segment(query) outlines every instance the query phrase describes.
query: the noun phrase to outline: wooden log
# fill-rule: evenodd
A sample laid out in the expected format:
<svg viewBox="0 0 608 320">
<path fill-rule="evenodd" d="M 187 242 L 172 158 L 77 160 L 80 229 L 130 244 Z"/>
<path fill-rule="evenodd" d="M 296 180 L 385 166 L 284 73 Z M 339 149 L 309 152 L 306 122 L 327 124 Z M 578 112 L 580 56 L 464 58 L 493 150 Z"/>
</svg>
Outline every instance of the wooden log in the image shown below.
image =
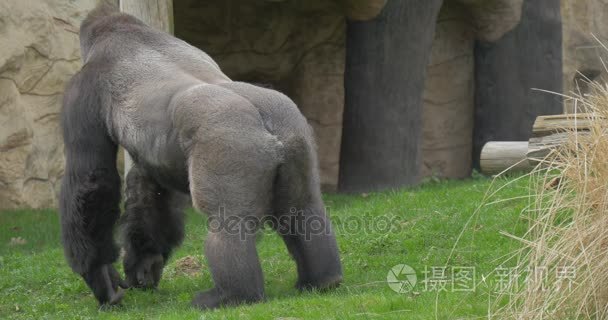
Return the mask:
<svg viewBox="0 0 608 320">
<path fill-rule="evenodd" d="M 528 150 L 528 142 L 522 141 L 510 141 L 508 142 L 489 142 L 482 148 L 480 160 L 480 168 L 482 173 L 487 175 L 498 174 L 510 168 L 509 172 L 529 171 L 532 167 L 527 158 Z"/>
<path fill-rule="evenodd" d="M 582 113 L 580 114 L 565 114 L 546 116 L 541 116 L 537 118 L 533 126 L 533 130 L 532 137 L 541 137 L 551 135 L 558 133 L 576 130 L 577 131 L 589 131 L 592 119 L 597 116 L 592 114 Z"/>
<path fill-rule="evenodd" d="M 550 153 L 553 150 L 567 142 L 571 136 L 571 132 L 559 132 L 550 135 L 539 137 L 532 137 L 529 142 L 529 148 L 527 156 L 530 162 L 534 164 L 539 162 L 546 158 Z M 589 132 L 582 131 L 576 133 L 579 135 L 588 135 Z"/>
<path fill-rule="evenodd" d="M 173 0 L 119 0 L 119 5 L 121 12 L 131 14 L 150 26 L 173 35 L 174 30 L 173 15 Z M 132 166 L 133 162 L 129 154 L 125 151 L 124 156 L 124 178 L 126 179 L 128 172 Z"/>
<path fill-rule="evenodd" d="M 593 119 L 598 115 L 583 113 L 578 114 L 564 114 L 538 117 L 534 123 L 532 136 L 529 142 L 529 148 L 527 156 L 532 165 L 538 163 L 549 155 L 551 151 L 567 142 L 573 132 L 575 132 L 579 135 L 588 135 Z"/>
<path fill-rule="evenodd" d="M 512 169 L 517 170 L 530 170 L 548 156 L 551 151 L 565 144 L 571 137 L 573 132 L 580 136 L 585 136 L 590 134 L 590 129 L 593 119 L 598 115 L 580 113 L 582 114 L 563 114 L 557 115 L 539 116 L 534 123 L 532 136 L 528 142 L 488 142 L 483 149 L 480 158 L 480 168 L 483 174 L 495 174 L 503 171 L 522 160 L 528 159 Z"/>
<path fill-rule="evenodd" d="M 550 135 L 539 137 L 532 137 L 529 142 L 529 146 L 527 156 L 531 161 L 539 161 L 545 158 L 549 154 L 551 150 L 563 144 L 568 139 L 569 133 L 565 132 L 561 132 Z"/>
</svg>

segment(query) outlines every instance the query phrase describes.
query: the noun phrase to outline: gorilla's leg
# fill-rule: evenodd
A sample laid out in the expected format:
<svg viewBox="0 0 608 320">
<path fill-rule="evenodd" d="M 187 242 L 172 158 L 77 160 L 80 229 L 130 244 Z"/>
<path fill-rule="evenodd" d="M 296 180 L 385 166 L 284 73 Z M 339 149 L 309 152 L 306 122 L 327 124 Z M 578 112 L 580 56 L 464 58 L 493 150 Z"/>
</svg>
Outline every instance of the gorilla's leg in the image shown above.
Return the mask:
<svg viewBox="0 0 608 320">
<path fill-rule="evenodd" d="M 286 151 L 285 162 L 279 168 L 276 181 L 273 207 L 279 222 L 278 230 L 297 265 L 298 281 L 296 285 L 300 290 L 313 289 L 323 290 L 337 287 L 342 280 L 342 272 L 338 249 L 331 223 L 326 214 L 319 188 L 318 174 L 316 167 L 316 158 L 311 140 L 300 136 L 286 143 Z"/>
<path fill-rule="evenodd" d="M 233 82 L 220 85 L 246 98 L 253 104 L 267 122 L 269 130 L 278 137 L 284 146 L 284 158 L 275 183 L 274 193 L 273 210 L 280 221 L 285 221 L 278 229 L 284 240 L 289 251 L 296 261 L 299 278 L 297 287 L 301 289 L 314 288 L 321 289 L 330 288 L 339 284 L 342 278 L 342 273 L 337 244 L 321 198 L 317 160 L 312 130 L 293 102 L 283 94 L 270 90 L 239 82 Z"/>
<path fill-rule="evenodd" d="M 265 148 L 252 143 L 246 148 L 251 151 L 238 152 L 247 141 L 237 142 L 218 142 L 219 148 L 201 148 L 202 152 L 195 151 L 191 157 L 190 166 L 190 185 L 194 206 L 209 215 L 209 230 L 205 245 L 205 253 L 215 285 L 213 289 L 198 294 L 192 302 L 195 307 L 202 309 L 209 309 L 221 306 L 256 302 L 264 299 L 264 286 L 263 275 L 256 248 L 255 237 L 263 216 L 269 212 L 272 183 L 276 170 L 276 159 L 260 157 Z"/>
<path fill-rule="evenodd" d="M 161 278 L 163 268 L 173 248 L 180 244 L 183 239 L 184 219 L 183 210 L 188 197 L 175 191 L 168 190 L 162 187 L 140 167 L 136 165 L 129 172 L 127 178 L 125 213 L 122 219 L 124 226 L 124 237 L 126 254 L 123 262 L 128 284 L 133 287 L 146 288 L 153 288 L 157 286 Z"/>
</svg>

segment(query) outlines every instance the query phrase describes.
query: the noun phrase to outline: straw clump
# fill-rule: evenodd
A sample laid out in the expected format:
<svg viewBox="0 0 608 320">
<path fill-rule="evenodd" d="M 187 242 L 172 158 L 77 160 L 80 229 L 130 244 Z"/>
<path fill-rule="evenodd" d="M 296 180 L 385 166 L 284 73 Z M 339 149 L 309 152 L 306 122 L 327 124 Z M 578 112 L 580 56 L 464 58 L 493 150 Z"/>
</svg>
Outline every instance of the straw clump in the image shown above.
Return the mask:
<svg viewBox="0 0 608 320">
<path fill-rule="evenodd" d="M 592 114 L 591 126 L 588 132 L 570 131 L 568 142 L 551 152 L 530 175 L 532 190 L 527 218 L 530 224 L 528 232 L 522 237 L 517 238 L 525 245 L 517 256 L 518 277 L 513 277 L 512 290 L 500 302 L 502 306 L 496 318 L 525 319 L 608 319 L 608 86 L 590 82 L 591 93 L 573 98 L 578 108 Z"/>
</svg>

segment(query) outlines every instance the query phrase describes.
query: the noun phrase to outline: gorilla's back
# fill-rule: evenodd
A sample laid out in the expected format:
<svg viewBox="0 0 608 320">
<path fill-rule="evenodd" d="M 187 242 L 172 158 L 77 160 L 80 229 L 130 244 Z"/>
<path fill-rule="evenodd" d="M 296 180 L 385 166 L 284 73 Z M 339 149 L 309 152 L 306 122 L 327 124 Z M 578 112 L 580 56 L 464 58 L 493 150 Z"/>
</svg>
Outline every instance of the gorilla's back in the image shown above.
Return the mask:
<svg viewBox="0 0 608 320">
<path fill-rule="evenodd" d="M 113 14 L 106 22 L 115 26 L 104 31 L 86 52 L 92 53 L 85 57 L 85 64 L 90 65 L 102 64 L 108 69 L 103 80 L 108 85 L 111 96 L 105 121 L 114 140 L 124 147 L 137 163 L 148 168 L 157 175 L 157 180 L 178 189 L 187 190 L 187 178 L 186 157 L 182 148 L 168 108 L 171 100 L 176 94 L 194 86 L 232 82 L 207 54 L 183 41 L 156 30 L 127 15 Z M 133 19 L 125 25 L 124 19 Z M 176 167 L 178 172 L 183 173 L 176 175 Z M 112 24 L 112 19 L 118 20 Z"/>
</svg>

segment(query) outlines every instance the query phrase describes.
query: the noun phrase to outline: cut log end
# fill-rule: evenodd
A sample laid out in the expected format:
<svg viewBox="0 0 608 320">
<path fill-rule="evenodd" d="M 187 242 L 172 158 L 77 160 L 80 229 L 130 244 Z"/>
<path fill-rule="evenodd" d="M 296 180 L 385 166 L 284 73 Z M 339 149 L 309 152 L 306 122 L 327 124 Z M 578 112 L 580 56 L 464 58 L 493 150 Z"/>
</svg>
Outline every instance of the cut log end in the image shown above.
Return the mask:
<svg viewBox="0 0 608 320">
<path fill-rule="evenodd" d="M 508 169 L 509 172 L 517 172 L 528 171 L 532 168 L 527 158 L 528 150 L 528 142 L 510 141 L 508 142 L 489 142 L 483 147 L 480 159 L 480 166 L 482 174 L 491 175 L 499 174 Z"/>
</svg>

